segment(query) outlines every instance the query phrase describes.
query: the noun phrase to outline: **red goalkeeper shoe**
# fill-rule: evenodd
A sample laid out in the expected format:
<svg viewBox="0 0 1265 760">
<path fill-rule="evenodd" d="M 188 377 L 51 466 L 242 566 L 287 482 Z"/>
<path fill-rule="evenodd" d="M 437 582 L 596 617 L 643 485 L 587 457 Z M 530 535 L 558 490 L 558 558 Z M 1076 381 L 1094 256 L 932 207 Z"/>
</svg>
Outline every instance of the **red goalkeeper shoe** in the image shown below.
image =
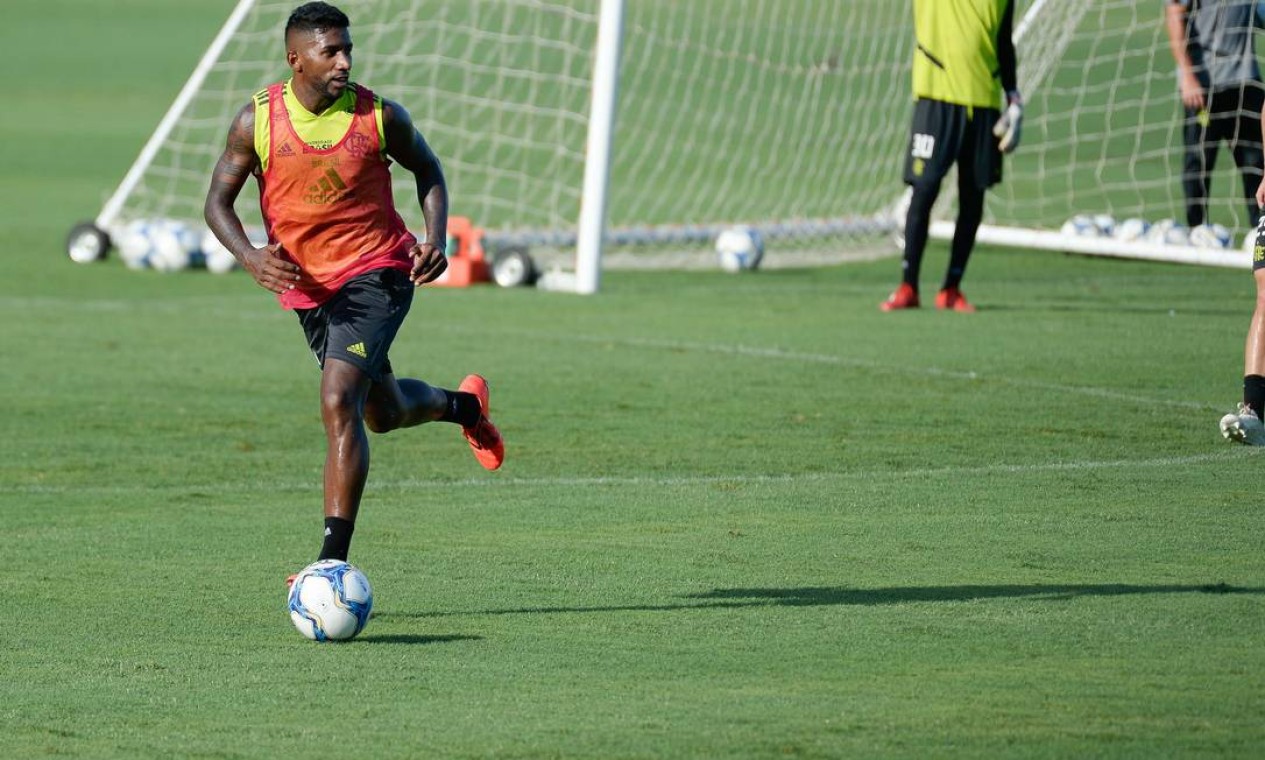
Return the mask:
<svg viewBox="0 0 1265 760">
<path fill-rule="evenodd" d="M 916 308 L 920 306 L 918 292 L 909 283 L 902 283 L 879 307 L 881 311 L 886 312 L 897 310 Z"/>
<path fill-rule="evenodd" d="M 462 428 L 463 434 L 469 444 L 476 459 L 487 470 L 497 470 L 504 462 L 504 447 L 503 440 L 498 430 L 488 417 L 489 409 L 489 389 L 486 380 L 481 376 L 473 374 L 466 377 L 457 390 L 475 395 L 478 399 L 480 406 L 480 417 L 473 426 Z"/>
<path fill-rule="evenodd" d="M 935 305 L 937 309 L 948 310 L 964 313 L 974 313 L 976 310 L 974 306 L 970 304 L 962 293 L 957 287 L 940 290 L 936 297 Z"/>
</svg>

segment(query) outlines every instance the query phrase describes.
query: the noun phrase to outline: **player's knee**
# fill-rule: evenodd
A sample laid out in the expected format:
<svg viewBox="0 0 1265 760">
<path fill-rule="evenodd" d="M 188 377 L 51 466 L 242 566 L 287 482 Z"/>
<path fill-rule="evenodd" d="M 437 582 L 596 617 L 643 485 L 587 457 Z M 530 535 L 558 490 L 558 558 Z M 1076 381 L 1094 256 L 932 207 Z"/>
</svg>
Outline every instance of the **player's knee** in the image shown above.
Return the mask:
<svg viewBox="0 0 1265 760">
<path fill-rule="evenodd" d="M 940 186 L 936 183 L 927 182 L 914 185 L 907 213 L 911 218 L 928 218 L 938 197 Z"/>
<path fill-rule="evenodd" d="M 321 409 L 323 418 L 329 423 L 353 421 L 357 414 L 358 399 L 352 389 L 339 388 L 323 388 L 321 394 Z"/>
<path fill-rule="evenodd" d="M 371 405 L 366 407 L 364 418 L 366 425 L 370 431 L 379 434 L 387 433 L 400 427 L 400 414 L 387 410 L 383 410 Z"/>
</svg>

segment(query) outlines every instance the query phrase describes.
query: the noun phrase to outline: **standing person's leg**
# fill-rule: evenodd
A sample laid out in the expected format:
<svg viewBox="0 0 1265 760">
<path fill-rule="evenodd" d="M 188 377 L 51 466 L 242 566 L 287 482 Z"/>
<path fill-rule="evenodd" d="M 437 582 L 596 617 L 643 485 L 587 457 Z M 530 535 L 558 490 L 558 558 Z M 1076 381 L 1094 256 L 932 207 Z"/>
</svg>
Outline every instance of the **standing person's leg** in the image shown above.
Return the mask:
<svg viewBox="0 0 1265 760">
<path fill-rule="evenodd" d="M 880 306 L 881 311 L 889 311 L 918 307 L 920 269 L 928 238 L 932 209 L 938 197 L 943 179 L 955 162 L 963 136 L 966 120 L 964 107 L 930 99 L 918 99 L 915 104 L 911 120 L 910 135 L 902 180 L 911 188 L 911 197 L 905 220 L 901 285 Z"/>
<path fill-rule="evenodd" d="M 1207 201 L 1210 189 L 1211 176 L 1216 164 L 1218 144 L 1209 134 L 1211 109 L 1200 111 L 1184 107 L 1183 141 L 1184 145 L 1182 172 L 1182 184 L 1185 200 L 1186 223 L 1191 229 L 1205 222 L 1207 217 Z"/>
<path fill-rule="evenodd" d="M 1244 381 L 1244 404 L 1259 418 L 1265 417 L 1265 267 L 1254 269 L 1256 289 L 1256 301 L 1245 344 Z"/>
<path fill-rule="evenodd" d="M 913 186 L 904 229 L 904 246 L 902 262 L 902 282 L 910 286 L 916 293 L 919 284 L 921 263 L 928 239 L 932 208 L 939 195 L 940 182 L 926 182 Z"/>
<path fill-rule="evenodd" d="M 1265 149 L 1262 144 L 1261 114 L 1265 101 L 1265 92 L 1259 82 L 1244 83 L 1234 103 L 1235 126 L 1231 141 L 1231 150 L 1242 180 L 1243 196 L 1246 202 L 1249 224 L 1254 227 L 1259 221 L 1261 210 L 1256 199 L 1256 192 L 1262 181 L 1262 167 L 1265 163 Z"/>
<path fill-rule="evenodd" d="M 993 128 L 1001 114 L 996 109 L 974 109 L 966 127 L 957 161 L 958 171 L 958 212 L 948 265 L 941 289 L 936 298 L 936 308 L 972 314 L 975 310 L 959 289 L 975 245 L 984 210 L 985 194 L 987 189 L 1001 180 L 1003 159 Z"/>
<path fill-rule="evenodd" d="M 1253 271 L 1256 288 L 1256 300 L 1245 343 L 1244 360 L 1243 400 L 1236 411 L 1221 417 L 1220 428 L 1223 436 L 1230 440 L 1250 445 L 1265 446 L 1265 425 L 1261 422 L 1265 413 L 1265 260 L 1254 256 Z M 1261 228 L 1258 224 L 1256 250 L 1262 251 Z"/>
<path fill-rule="evenodd" d="M 976 240 L 984 209 L 985 189 L 977 182 L 973 167 L 969 161 L 964 161 L 959 164 L 958 193 L 959 210 L 956 222 L 949 263 L 942 286 L 942 291 L 958 291 Z"/>
</svg>

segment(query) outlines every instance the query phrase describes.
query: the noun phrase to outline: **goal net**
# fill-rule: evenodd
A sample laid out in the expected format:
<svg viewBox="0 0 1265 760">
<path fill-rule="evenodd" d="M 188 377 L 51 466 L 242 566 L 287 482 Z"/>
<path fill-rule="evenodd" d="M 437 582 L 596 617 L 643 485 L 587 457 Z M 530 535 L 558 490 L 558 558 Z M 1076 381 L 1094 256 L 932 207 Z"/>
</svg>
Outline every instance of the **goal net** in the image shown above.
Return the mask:
<svg viewBox="0 0 1265 760">
<path fill-rule="evenodd" d="M 605 202 L 604 266 L 712 264 L 709 243 L 720 230 L 735 223 L 757 228 L 768 243 L 765 265 L 835 259 L 859 252 L 892 254 L 891 235 L 899 230 L 900 177 L 911 109 L 909 82 L 914 40 L 909 3 L 880 0 L 627 0 L 623 7 L 619 77 Z M 408 108 L 446 167 L 453 212 L 486 229 L 490 246 L 519 244 L 573 258 L 581 211 L 599 26 L 599 0 L 342 0 L 356 44 L 354 78 Z M 982 239 L 1015 229 L 1038 237 L 1010 242 L 1076 250 L 1114 246 L 1111 239 L 1070 239 L 1057 232 L 1069 217 L 1082 213 L 1153 219 L 1180 217 L 1181 127 L 1175 81 L 1159 3 L 1130 0 L 1017 0 L 1020 84 L 1028 100 L 1023 144 L 1006 165 L 1006 181 L 990 194 Z M 242 0 L 97 222 L 106 230 L 137 218 L 168 218 L 199 223 L 208 180 L 233 115 L 258 88 L 287 77 L 281 31 L 296 1 Z M 1248 225 L 1231 180 L 1216 176 L 1212 217 L 1241 235 Z M 409 177 L 397 175 L 396 199 L 410 226 L 422 224 Z M 257 197 L 249 185 L 237 207 L 248 225 L 259 225 Z M 953 197 L 945 192 L 933 231 L 944 234 L 953 216 Z M 1220 174 L 1233 171 L 1227 154 Z M 1066 241 L 1051 246 L 1042 234 Z"/>
<path fill-rule="evenodd" d="M 1182 234 L 1156 235 L 1174 221 L 1180 229 L 1185 220 L 1182 185 L 1183 119 L 1174 64 L 1165 28 L 1163 3 L 1131 0 L 1036 0 L 1027 4 L 1016 29 L 1020 85 L 1027 101 L 1022 146 L 1007 160 L 1004 182 L 989 193 L 981 241 L 1096 254 L 1229 266 L 1250 266 L 1250 258 L 1239 248 L 1253 227 L 1229 147 L 1221 147 L 1213 176 L 1207 221 L 1227 228 L 1231 250 L 1191 244 Z M 1076 216 L 1105 216 L 1116 223 L 1115 235 L 1079 224 L 1080 234 L 1062 231 L 1065 224 Z M 933 234 L 951 236 L 952 203 L 941 203 Z M 1121 224 L 1132 219 L 1131 231 L 1121 236 Z M 1133 236 L 1150 224 L 1152 235 Z"/>
</svg>

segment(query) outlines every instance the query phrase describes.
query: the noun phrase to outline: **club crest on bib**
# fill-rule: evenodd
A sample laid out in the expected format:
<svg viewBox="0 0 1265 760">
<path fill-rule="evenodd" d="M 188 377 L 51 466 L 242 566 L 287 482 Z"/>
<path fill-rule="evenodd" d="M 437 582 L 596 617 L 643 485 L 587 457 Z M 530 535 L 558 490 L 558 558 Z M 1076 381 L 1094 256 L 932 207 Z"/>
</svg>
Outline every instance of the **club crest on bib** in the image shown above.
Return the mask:
<svg viewBox="0 0 1265 760">
<path fill-rule="evenodd" d="M 358 132 L 349 135 L 344 143 L 344 149 L 353 156 L 358 157 L 364 157 L 373 153 L 374 149 L 373 142 L 367 135 Z"/>
</svg>

